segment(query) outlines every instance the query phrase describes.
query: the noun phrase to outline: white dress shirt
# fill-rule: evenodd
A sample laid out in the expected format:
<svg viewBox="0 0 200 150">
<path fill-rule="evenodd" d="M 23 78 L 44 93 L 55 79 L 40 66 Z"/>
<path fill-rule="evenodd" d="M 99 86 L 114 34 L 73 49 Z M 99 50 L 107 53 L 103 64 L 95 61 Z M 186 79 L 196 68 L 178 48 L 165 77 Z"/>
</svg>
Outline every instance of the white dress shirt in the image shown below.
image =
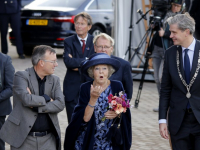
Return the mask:
<svg viewBox="0 0 200 150">
<path fill-rule="evenodd" d="M 190 49 L 188 50 L 188 54 L 190 61 L 190 71 L 192 69 L 192 65 L 194 53 L 195 48 L 196 40 L 194 37 L 193 40 L 189 47 L 186 49 Z M 187 48 L 183 47 L 182 48 L 182 53 L 183 67 L 184 65 L 184 61 L 185 51 L 183 51 Z M 165 123 L 168 121 L 165 119 L 160 119 L 159 121 L 159 125 L 161 123 Z"/>
<path fill-rule="evenodd" d="M 80 40 L 85 40 L 85 46 L 87 41 L 88 35 L 87 33 L 87 35 L 84 39 L 80 38 L 77 34 L 77 37 L 81 45 L 82 48 L 83 42 Z"/>
</svg>

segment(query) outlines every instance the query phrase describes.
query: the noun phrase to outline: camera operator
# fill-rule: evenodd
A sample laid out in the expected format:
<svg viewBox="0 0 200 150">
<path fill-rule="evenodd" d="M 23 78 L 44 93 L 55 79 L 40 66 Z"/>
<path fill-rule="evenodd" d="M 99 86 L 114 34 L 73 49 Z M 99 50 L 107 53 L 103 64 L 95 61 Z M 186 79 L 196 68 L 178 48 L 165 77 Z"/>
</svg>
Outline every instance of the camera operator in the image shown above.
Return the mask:
<svg viewBox="0 0 200 150">
<path fill-rule="evenodd" d="M 156 33 L 154 35 L 152 42 L 154 48 L 151 56 L 153 59 L 154 77 L 155 81 L 157 85 L 158 95 L 160 92 L 160 88 L 162 72 L 163 68 L 164 56 L 164 51 L 169 47 L 173 45 L 173 43 L 171 39 L 170 40 L 170 35 L 169 26 L 166 22 L 166 20 L 170 17 L 175 15 L 179 13 L 181 13 L 182 4 L 182 0 L 172 0 L 171 7 L 171 8 L 166 14 L 163 20 L 163 21 L 162 25 L 160 22 L 159 26 L 154 29 L 155 30 L 157 29 Z M 159 110 L 158 108 L 154 108 L 153 110 L 154 112 L 158 112 Z"/>
</svg>

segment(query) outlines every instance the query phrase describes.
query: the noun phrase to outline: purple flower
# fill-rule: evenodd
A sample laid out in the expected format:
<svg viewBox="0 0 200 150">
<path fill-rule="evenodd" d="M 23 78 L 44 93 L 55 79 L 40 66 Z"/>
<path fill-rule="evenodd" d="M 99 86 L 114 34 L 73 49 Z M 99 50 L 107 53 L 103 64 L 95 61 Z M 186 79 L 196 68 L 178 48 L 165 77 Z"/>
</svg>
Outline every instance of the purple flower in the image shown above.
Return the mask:
<svg viewBox="0 0 200 150">
<path fill-rule="evenodd" d="M 122 107 L 127 107 L 126 102 L 124 101 L 122 101 Z"/>
<path fill-rule="evenodd" d="M 126 106 L 128 108 L 130 108 L 130 103 L 128 99 Z"/>
</svg>

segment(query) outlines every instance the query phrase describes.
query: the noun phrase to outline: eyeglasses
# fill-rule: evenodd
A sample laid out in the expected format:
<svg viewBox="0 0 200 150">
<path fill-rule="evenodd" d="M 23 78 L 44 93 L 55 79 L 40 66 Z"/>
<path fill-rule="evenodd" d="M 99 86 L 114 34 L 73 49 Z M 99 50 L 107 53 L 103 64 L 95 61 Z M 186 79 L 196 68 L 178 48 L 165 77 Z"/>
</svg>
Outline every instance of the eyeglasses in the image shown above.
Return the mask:
<svg viewBox="0 0 200 150">
<path fill-rule="evenodd" d="M 97 49 L 102 50 L 103 49 L 107 50 L 113 46 L 108 47 L 110 46 L 97 46 L 96 44 Z"/>
<path fill-rule="evenodd" d="M 51 61 L 52 60 L 48 60 L 40 59 L 46 62 L 51 62 L 49 63 L 56 64 L 57 63 L 58 64 L 57 60 Z"/>
<path fill-rule="evenodd" d="M 86 26 L 88 24 L 82 23 L 74 23 L 76 27 L 77 26 Z"/>
</svg>

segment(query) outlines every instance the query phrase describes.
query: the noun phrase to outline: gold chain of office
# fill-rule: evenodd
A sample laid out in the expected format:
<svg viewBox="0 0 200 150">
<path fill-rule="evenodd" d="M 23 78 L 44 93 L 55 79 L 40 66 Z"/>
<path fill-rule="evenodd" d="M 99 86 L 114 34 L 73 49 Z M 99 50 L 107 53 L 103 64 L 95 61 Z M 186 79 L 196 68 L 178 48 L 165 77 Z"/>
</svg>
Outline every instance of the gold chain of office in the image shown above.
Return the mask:
<svg viewBox="0 0 200 150">
<path fill-rule="evenodd" d="M 179 66 L 180 62 L 179 57 L 179 53 L 177 49 L 177 67 L 179 76 L 184 86 L 186 87 L 187 91 L 186 97 L 189 98 L 191 97 L 190 89 L 194 82 L 198 74 L 200 67 L 200 49 L 199 52 L 198 63 L 194 76 L 193 75 L 191 82 L 190 80 L 189 86 L 183 78 L 181 74 Z"/>
</svg>

